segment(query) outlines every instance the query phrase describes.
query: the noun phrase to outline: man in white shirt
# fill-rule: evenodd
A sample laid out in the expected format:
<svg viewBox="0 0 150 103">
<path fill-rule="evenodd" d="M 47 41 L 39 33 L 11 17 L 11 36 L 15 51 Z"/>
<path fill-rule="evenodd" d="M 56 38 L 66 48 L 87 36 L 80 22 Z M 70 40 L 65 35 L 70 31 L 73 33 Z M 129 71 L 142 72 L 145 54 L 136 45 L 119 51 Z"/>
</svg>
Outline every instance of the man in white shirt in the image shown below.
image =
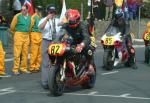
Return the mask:
<svg viewBox="0 0 150 103">
<path fill-rule="evenodd" d="M 38 26 L 42 33 L 42 64 L 41 68 L 42 66 L 41 77 L 42 85 L 44 89 L 48 89 L 48 70 L 50 67 L 50 60 L 49 56 L 47 52 L 47 49 L 50 43 L 51 42 L 56 38 L 56 34 L 59 32 L 60 28 L 58 26 L 59 19 L 55 18 L 56 13 L 56 9 L 54 5 L 52 4 L 50 4 L 47 8 L 48 15 L 45 18 L 41 19 Z"/>
<path fill-rule="evenodd" d="M 93 0 L 88 0 L 87 4 L 88 6 L 88 17 L 86 18 L 90 18 L 91 8 L 91 1 Z"/>
</svg>

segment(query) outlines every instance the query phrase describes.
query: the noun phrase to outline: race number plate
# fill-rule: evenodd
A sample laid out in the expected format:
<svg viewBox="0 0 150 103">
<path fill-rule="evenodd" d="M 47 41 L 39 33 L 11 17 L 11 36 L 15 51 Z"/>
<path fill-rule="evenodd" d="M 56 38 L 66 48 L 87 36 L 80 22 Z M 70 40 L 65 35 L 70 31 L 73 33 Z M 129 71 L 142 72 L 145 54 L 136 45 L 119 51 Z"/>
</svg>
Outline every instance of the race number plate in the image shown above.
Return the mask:
<svg viewBox="0 0 150 103">
<path fill-rule="evenodd" d="M 63 55 L 63 54 L 65 50 L 65 45 L 63 44 L 50 44 L 48 49 L 48 53 L 53 56 L 59 56 Z"/>
<path fill-rule="evenodd" d="M 104 45 L 114 45 L 114 38 L 112 37 L 106 37 L 104 40 Z"/>
</svg>

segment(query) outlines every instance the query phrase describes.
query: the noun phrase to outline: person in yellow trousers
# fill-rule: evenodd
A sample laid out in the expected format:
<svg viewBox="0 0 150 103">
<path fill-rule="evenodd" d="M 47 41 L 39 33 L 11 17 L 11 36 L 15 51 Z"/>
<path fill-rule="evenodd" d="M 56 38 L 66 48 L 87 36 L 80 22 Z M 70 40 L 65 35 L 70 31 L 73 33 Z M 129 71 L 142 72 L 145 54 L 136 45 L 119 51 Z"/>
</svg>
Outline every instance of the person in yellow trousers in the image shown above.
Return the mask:
<svg viewBox="0 0 150 103">
<path fill-rule="evenodd" d="M 31 17 L 28 13 L 28 6 L 24 5 L 22 7 L 21 13 L 16 14 L 13 19 L 11 23 L 10 29 L 13 34 L 14 38 L 14 66 L 12 72 L 13 70 L 14 75 L 18 75 L 20 74 L 19 70 L 19 66 L 20 67 L 21 74 L 22 73 L 30 73 L 27 69 L 28 52 L 29 44 L 29 40 L 30 42 L 29 37 L 30 27 L 31 21 Z M 20 57 L 22 58 L 21 62 L 21 66 L 18 65 L 20 64 Z"/>
<path fill-rule="evenodd" d="M 5 53 L 3 49 L 2 42 L 0 40 L 0 76 L 5 76 L 5 67 L 4 63 Z"/>
<path fill-rule="evenodd" d="M 41 59 L 41 51 L 42 39 L 42 35 L 39 29 L 38 28 L 38 24 L 42 16 L 42 10 L 43 10 L 42 6 L 37 6 L 35 9 L 35 13 L 31 18 L 31 28 L 30 26 L 31 31 L 30 38 L 31 43 L 31 47 L 30 62 L 30 72 L 36 72 L 40 71 Z"/>
</svg>

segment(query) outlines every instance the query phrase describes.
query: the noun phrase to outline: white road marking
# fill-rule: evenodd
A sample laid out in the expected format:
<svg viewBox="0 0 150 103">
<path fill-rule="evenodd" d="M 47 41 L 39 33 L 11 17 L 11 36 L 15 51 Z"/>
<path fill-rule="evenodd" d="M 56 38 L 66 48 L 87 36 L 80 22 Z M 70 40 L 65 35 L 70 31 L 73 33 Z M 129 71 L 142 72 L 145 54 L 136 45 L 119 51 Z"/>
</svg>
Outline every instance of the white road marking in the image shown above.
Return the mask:
<svg viewBox="0 0 150 103">
<path fill-rule="evenodd" d="M 39 91 L 28 91 L 20 90 L 16 90 L 12 87 L 7 88 L 1 89 L 0 90 L 0 95 L 3 95 L 13 93 L 26 93 L 30 94 L 28 93 L 32 94 L 30 93 L 39 94 L 44 94 L 49 93 L 49 91 L 45 92 Z"/>
<path fill-rule="evenodd" d="M 49 91 L 45 92 L 39 91 L 29 91 L 17 90 L 19 91 L 15 91 L 19 93 L 23 93 L 34 94 L 32 93 L 37 94 L 44 94 L 51 93 Z"/>
<path fill-rule="evenodd" d="M 5 62 L 9 62 L 15 60 L 12 58 L 8 59 L 5 59 Z"/>
<path fill-rule="evenodd" d="M 89 95 L 93 95 L 99 92 L 95 91 L 92 91 L 94 92 L 90 92 Z"/>
<path fill-rule="evenodd" d="M 8 59 L 3 60 L 6 62 L 9 62 L 14 60 L 14 58 L 10 58 Z M 30 59 L 30 54 L 28 54 L 28 59 Z"/>
<path fill-rule="evenodd" d="M 95 94 L 99 92 L 96 91 L 95 91 L 88 93 L 84 94 L 80 93 L 63 93 L 66 95 L 83 96 L 88 96 L 99 97 L 103 97 L 116 98 L 120 98 L 131 99 L 146 100 L 150 100 L 150 98 L 146 97 L 136 97 L 128 96 L 131 94 L 126 93 L 128 94 L 116 95 L 105 95 Z M 32 94 L 30 93 L 46 94 L 50 92 L 35 91 L 28 91 L 16 90 L 12 87 L 8 88 L 0 89 L 0 95 L 4 95 L 12 93 L 29 93 Z"/>
<path fill-rule="evenodd" d="M 0 93 L 2 91 L 11 91 L 15 89 L 13 87 L 9 87 L 9 88 L 0 89 Z"/>
<path fill-rule="evenodd" d="M 127 97 L 132 94 L 123 94 L 119 96 L 122 97 Z"/>
<path fill-rule="evenodd" d="M 12 76 L 10 75 L 6 75 L 4 76 L 0 76 L 2 78 L 8 78 Z"/>
<path fill-rule="evenodd" d="M 107 75 L 117 73 L 120 71 L 114 71 L 110 72 L 103 73 L 100 75 Z"/>
<path fill-rule="evenodd" d="M 115 98 L 119 98 L 132 99 L 145 100 L 150 100 L 150 98 L 146 97 L 137 97 L 127 96 L 127 95 L 125 96 L 119 95 L 120 96 L 116 95 L 100 95 L 96 94 L 90 95 L 92 94 L 87 94 L 73 93 L 65 93 L 63 94 L 69 95 L 82 96 L 87 96 L 100 97 L 106 97 Z"/>
<path fill-rule="evenodd" d="M 16 92 L 13 87 L 8 88 L 0 89 L 0 95 L 4 95 L 12 93 L 15 93 Z"/>
</svg>

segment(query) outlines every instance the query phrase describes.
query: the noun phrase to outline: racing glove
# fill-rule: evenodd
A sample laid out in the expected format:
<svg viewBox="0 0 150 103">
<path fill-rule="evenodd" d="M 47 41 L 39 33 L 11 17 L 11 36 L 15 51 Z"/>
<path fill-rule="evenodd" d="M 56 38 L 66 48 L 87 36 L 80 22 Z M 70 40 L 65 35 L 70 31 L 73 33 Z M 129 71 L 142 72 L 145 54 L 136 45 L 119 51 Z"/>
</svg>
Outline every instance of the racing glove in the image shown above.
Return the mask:
<svg viewBox="0 0 150 103">
<path fill-rule="evenodd" d="M 75 49 L 77 53 L 81 53 L 83 49 L 85 46 L 85 44 L 83 42 L 78 45 L 77 46 Z"/>
</svg>

